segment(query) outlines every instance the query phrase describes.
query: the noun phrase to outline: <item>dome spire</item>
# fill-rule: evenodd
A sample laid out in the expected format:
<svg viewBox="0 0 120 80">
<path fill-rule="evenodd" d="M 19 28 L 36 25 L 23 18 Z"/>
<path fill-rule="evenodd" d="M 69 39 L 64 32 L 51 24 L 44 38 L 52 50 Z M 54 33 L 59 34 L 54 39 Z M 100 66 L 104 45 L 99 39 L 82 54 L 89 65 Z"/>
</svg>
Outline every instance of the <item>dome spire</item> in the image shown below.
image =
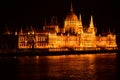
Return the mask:
<svg viewBox="0 0 120 80">
<path fill-rule="evenodd" d="M 81 18 L 81 14 L 79 14 L 79 18 L 80 22 L 82 19 Z"/>
<path fill-rule="evenodd" d="M 73 12 L 73 6 L 71 1 L 70 11 Z"/>
<path fill-rule="evenodd" d="M 79 14 L 79 17 L 80 25 L 82 28 L 82 23 L 81 14 Z"/>
</svg>

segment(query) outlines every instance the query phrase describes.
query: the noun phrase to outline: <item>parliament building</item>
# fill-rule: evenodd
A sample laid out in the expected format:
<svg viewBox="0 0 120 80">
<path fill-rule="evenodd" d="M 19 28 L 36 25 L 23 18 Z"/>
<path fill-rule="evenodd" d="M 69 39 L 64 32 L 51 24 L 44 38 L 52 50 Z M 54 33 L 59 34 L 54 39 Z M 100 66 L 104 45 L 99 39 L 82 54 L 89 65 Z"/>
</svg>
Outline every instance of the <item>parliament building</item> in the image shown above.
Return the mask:
<svg viewBox="0 0 120 80">
<path fill-rule="evenodd" d="M 85 27 L 83 27 L 82 22 L 81 14 L 80 14 L 78 19 L 77 15 L 74 13 L 73 8 L 71 4 L 70 12 L 66 16 L 66 17 L 64 21 L 64 25 L 63 28 L 60 28 L 59 25 L 55 24 L 51 24 L 45 25 L 44 24 L 43 29 L 38 31 L 31 27 L 29 31 L 23 31 L 22 28 L 18 34 L 17 32 L 18 38 L 18 48 L 21 49 L 27 49 L 31 48 L 36 49 L 57 49 L 55 50 L 59 49 L 64 50 L 70 49 L 79 50 L 90 50 L 107 49 L 115 49 L 117 48 L 116 39 L 116 35 L 113 33 L 109 31 L 109 33 L 108 34 L 104 36 L 100 35 L 97 36 L 96 33 L 97 33 L 97 29 L 94 25 L 93 20 L 93 16 L 91 15 L 90 23 L 89 26 Z"/>
</svg>

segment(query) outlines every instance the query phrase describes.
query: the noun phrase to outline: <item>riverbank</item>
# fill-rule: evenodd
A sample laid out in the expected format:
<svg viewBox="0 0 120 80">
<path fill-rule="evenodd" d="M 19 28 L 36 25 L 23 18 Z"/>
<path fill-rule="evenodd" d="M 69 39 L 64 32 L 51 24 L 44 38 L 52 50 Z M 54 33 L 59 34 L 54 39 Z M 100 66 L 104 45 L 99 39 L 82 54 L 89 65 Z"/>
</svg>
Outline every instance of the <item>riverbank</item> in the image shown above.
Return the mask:
<svg viewBox="0 0 120 80">
<path fill-rule="evenodd" d="M 45 50 L 39 50 L 41 49 L 35 50 L 36 49 L 32 50 L 33 49 L 29 50 L 19 50 L 5 51 L 6 52 L 0 51 L 0 56 L 38 56 L 36 55 L 40 56 L 44 56 L 51 55 L 49 56 L 56 55 L 64 55 L 77 54 L 93 54 L 106 53 L 116 53 L 120 52 L 120 49 L 114 50 L 83 50 L 73 51 L 75 50 L 67 51 L 50 51 L 43 49 Z"/>
</svg>

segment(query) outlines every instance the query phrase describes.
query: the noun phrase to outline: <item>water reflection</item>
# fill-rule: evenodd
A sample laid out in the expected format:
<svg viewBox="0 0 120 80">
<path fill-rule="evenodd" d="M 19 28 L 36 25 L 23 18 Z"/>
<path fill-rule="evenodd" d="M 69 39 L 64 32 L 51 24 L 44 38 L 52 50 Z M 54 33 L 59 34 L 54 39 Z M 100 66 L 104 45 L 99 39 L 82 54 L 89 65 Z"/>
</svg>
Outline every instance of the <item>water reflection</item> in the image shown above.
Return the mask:
<svg viewBox="0 0 120 80">
<path fill-rule="evenodd" d="M 116 53 L 105 54 L 100 53 L 102 54 L 86 54 L 74 55 L 70 55 L 52 56 L 29 56 L 9 57 L 11 58 L 6 57 L 2 58 L 0 56 L 0 62 L 4 63 L 13 68 L 9 68 L 12 70 L 10 71 L 16 73 L 12 75 L 16 75 L 17 80 L 52 80 L 116 80 L 116 74 L 117 70 L 115 69 L 118 69 L 116 63 L 117 65 L 117 57 Z M 5 66 L 4 64 L 3 66 Z M 7 72 L 6 70 L 5 72 Z"/>
</svg>

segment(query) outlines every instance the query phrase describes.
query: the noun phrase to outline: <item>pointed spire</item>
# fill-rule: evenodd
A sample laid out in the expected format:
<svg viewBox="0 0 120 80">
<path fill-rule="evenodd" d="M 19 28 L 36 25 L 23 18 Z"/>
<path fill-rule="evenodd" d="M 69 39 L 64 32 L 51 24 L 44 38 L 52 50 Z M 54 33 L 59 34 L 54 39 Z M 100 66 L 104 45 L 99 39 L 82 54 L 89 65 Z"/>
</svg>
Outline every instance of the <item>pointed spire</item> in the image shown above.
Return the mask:
<svg viewBox="0 0 120 80">
<path fill-rule="evenodd" d="M 73 6 L 71 1 L 70 11 L 73 12 Z"/>
<path fill-rule="evenodd" d="M 109 26 L 109 31 L 107 32 L 111 33 L 111 30 Z"/>
<path fill-rule="evenodd" d="M 90 27 L 91 28 L 95 27 L 94 26 L 93 21 L 93 16 L 91 15 Z"/>
<path fill-rule="evenodd" d="M 34 34 L 34 30 L 32 26 L 30 26 L 30 33 Z"/>
<path fill-rule="evenodd" d="M 33 27 L 31 25 L 30 27 L 30 31 L 34 31 Z"/>
<path fill-rule="evenodd" d="M 51 23 L 54 24 L 54 21 L 55 17 L 54 15 L 51 19 Z"/>
<path fill-rule="evenodd" d="M 10 34 L 10 32 L 7 26 L 6 29 L 5 35 L 6 34 Z"/>
<path fill-rule="evenodd" d="M 16 27 L 15 31 L 15 35 L 18 35 L 18 32 Z"/>
<path fill-rule="evenodd" d="M 108 34 L 114 33 L 115 32 L 111 32 L 110 26 L 109 29 Z"/>
<path fill-rule="evenodd" d="M 81 14 L 79 16 L 80 25 L 82 28 L 82 23 Z"/>
<path fill-rule="evenodd" d="M 79 14 L 79 21 L 82 21 L 81 16 L 81 14 Z"/>
<path fill-rule="evenodd" d="M 88 32 L 92 32 L 94 35 L 96 33 L 93 22 L 93 16 L 91 16 L 90 26 L 89 27 Z"/>
</svg>

